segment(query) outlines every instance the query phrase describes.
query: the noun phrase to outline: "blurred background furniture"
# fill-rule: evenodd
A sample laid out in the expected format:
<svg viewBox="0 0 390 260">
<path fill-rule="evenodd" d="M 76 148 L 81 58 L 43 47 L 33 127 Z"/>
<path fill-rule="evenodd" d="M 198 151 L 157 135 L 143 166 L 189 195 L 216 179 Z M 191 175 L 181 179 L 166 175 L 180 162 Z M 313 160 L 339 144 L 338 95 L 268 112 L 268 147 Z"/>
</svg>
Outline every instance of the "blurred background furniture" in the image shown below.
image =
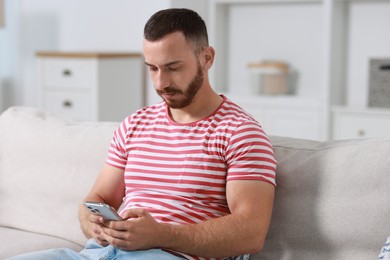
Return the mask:
<svg viewBox="0 0 390 260">
<path fill-rule="evenodd" d="M 145 105 L 145 81 L 143 57 L 141 53 L 116 53 L 60 52 L 38 52 L 38 69 L 39 73 L 38 77 L 40 90 L 40 104 L 42 108 L 54 114 L 65 116 L 75 119 L 81 120 L 98 121 L 120 121 L 138 109 Z"/>
</svg>

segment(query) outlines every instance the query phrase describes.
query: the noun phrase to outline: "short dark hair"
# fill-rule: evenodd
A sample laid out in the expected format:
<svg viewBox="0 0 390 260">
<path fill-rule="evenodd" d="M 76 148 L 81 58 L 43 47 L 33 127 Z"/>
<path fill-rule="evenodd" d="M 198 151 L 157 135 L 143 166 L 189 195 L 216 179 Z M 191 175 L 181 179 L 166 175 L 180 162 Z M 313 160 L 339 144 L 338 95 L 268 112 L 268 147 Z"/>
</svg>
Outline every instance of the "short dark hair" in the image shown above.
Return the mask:
<svg viewBox="0 0 390 260">
<path fill-rule="evenodd" d="M 204 21 L 197 12 L 189 9 L 181 8 L 171 8 L 163 10 L 157 12 L 151 16 L 145 25 L 144 30 L 144 38 L 149 41 L 156 41 L 161 39 L 165 36 L 171 33 L 178 32 L 182 32 L 186 39 L 189 43 L 193 43 L 197 51 L 204 47 L 208 46 L 208 38 L 207 29 Z"/>
</svg>

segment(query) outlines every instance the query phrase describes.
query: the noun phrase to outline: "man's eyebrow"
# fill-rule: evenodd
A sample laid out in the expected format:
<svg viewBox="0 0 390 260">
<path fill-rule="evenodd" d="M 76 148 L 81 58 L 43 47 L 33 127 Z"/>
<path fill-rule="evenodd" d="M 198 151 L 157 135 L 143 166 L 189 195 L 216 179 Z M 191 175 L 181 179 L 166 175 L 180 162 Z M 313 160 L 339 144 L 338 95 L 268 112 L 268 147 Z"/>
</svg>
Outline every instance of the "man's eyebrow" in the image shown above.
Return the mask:
<svg viewBox="0 0 390 260">
<path fill-rule="evenodd" d="M 150 64 L 145 61 L 145 63 L 144 61 L 145 65 L 150 66 L 155 66 L 151 64 Z"/>
<path fill-rule="evenodd" d="M 169 62 L 163 65 L 163 66 L 167 67 L 178 64 L 182 63 L 184 61 L 179 60 L 175 61 Z M 148 66 L 156 66 L 152 64 L 149 64 L 149 63 L 145 61 L 144 63 Z"/>
</svg>

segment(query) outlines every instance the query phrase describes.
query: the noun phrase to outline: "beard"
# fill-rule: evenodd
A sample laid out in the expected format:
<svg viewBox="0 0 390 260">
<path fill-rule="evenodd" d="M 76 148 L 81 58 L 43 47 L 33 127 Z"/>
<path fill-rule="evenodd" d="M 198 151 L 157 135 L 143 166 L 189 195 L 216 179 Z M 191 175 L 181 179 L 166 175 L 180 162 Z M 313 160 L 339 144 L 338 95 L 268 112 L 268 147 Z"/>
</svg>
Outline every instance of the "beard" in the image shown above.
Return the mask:
<svg viewBox="0 0 390 260">
<path fill-rule="evenodd" d="M 197 72 L 197 73 L 191 82 L 190 82 L 185 90 L 181 90 L 174 87 L 169 86 L 162 90 L 156 90 L 158 95 L 163 98 L 163 99 L 167 105 L 171 108 L 176 109 L 180 109 L 186 107 L 192 103 L 192 102 L 202 85 L 204 80 L 204 74 L 201 66 L 199 62 L 198 61 Z M 177 94 L 183 96 L 183 98 L 177 100 L 173 100 L 169 99 L 163 97 L 163 94 Z"/>
</svg>

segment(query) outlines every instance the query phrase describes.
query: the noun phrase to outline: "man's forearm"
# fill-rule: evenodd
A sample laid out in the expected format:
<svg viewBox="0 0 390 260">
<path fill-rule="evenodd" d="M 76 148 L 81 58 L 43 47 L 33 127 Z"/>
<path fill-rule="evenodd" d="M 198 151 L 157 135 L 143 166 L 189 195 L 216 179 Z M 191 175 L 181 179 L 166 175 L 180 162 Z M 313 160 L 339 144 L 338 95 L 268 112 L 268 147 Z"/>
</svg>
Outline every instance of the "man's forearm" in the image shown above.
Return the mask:
<svg viewBox="0 0 390 260">
<path fill-rule="evenodd" d="M 192 255 L 208 257 L 228 257 L 257 252 L 262 249 L 266 234 L 268 230 L 268 224 L 255 223 L 251 218 L 244 215 L 232 214 L 227 216 L 192 225 L 166 225 L 166 236 L 163 240 L 162 248 L 167 248 Z"/>
</svg>

